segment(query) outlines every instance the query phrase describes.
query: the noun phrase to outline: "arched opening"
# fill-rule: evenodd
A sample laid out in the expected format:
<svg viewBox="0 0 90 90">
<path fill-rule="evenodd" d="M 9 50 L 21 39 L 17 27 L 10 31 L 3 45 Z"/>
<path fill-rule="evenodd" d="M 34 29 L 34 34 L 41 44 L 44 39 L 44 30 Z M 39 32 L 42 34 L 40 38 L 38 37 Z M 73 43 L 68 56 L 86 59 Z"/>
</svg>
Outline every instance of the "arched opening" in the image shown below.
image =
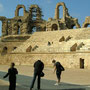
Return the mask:
<svg viewBox="0 0 90 90">
<path fill-rule="evenodd" d="M 19 8 L 18 10 L 18 14 L 20 15 L 17 16 L 24 16 L 24 9 L 23 8 Z"/>
<path fill-rule="evenodd" d="M 84 69 L 84 59 L 80 58 L 80 68 L 83 69 Z"/>
<path fill-rule="evenodd" d="M 90 24 L 88 23 L 83 26 L 85 27 L 90 27 Z"/>
<path fill-rule="evenodd" d="M 63 18 L 63 6 L 59 6 L 59 17 L 60 19 Z"/>
<path fill-rule="evenodd" d="M 37 18 L 37 8 L 32 8 L 32 20 L 36 20 Z"/>
<path fill-rule="evenodd" d="M 41 31 L 41 27 L 39 25 L 37 28 L 37 31 Z"/>
<path fill-rule="evenodd" d="M 57 24 L 53 24 L 52 27 L 52 31 L 57 30 L 58 30 L 58 28 Z"/>
<path fill-rule="evenodd" d="M 18 19 L 18 22 L 22 22 L 22 20 L 20 19 Z"/>
<path fill-rule="evenodd" d="M 50 40 L 49 42 L 48 40 L 48 46 L 52 45 L 51 44 Z"/>
<path fill-rule="evenodd" d="M 73 26 L 73 29 L 76 29 L 76 26 Z"/>
<path fill-rule="evenodd" d="M 4 47 L 2 51 L 1 55 L 6 55 L 7 53 L 7 49 L 8 51 L 7 47 Z"/>
<path fill-rule="evenodd" d="M 2 35 L 2 21 L 0 21 L 0 38 Z"/>
<path fill-rule="evenodd" d="M 76 29 L 76 27 L 77 26 L 73 25 L 72 24 L 71 29 Z"/>
<path fill-rule="evenodd" d="M 13 47 L 13 51 L 14 50 L 18 47 Z"/>
<path fill-rule="evenodd" d="M 44 31 L 47 31 L 46 27 L 44 27 Z"/>
<path fill-rule="evenodd" d="M 32 33 L 31 31 L 32 34 L 37 31 L 37 27 L 35 26 L 32 27 Z"/>
<path fill-rule="evenodd" d="M 90 27 L 90 24 L 88 24 L 87 27 Z"/>
<path fill-rule="evenodd" d="M 18 32 L 16 33 L 21 34 L 20 26 L 18 26 Z"/>
</svg>

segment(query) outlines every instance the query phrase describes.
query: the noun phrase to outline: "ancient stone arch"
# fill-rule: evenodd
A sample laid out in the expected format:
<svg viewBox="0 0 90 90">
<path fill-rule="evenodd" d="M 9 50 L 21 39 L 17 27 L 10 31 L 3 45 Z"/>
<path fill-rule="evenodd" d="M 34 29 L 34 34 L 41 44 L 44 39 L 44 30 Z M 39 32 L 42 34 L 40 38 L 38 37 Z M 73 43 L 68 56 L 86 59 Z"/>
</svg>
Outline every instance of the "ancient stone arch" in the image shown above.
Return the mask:
<svg viewBox="0 0 90 90">
<path fill-rule="evenodd" d="M 16 7 L 15 14 L 16 17 L 19 16 L 19 9 L 23 8 L 24 12 L 23 10 L 23 15 L 25 15 L 25 13 L 26 9 L 24 5 L 19 5 Z"/>
<path fill-rule="evenodd" d="M 41 15 L 41 10 L 38 5 L 31 5 L 29 11 L 29 12 L 31 16 L 32 19 L 33 15 L 31 14 L 36 13 L 36 19 L 41 19 L 42 13 Z"/>
<path fill-rule="evenodd" d="M 52 31 L 57 30 L 58 30 L 58 25 L 56 24 L 52 24 L 52 29 L 51 27 Z"/>
<path fill-rule="evenodd" d="M 86 23 L 85 25 L 84 23 L 84 27 L 88 27 L 89 24 L 90 26 L 90 23 Z"/>
<path fill-rule="evenodd" d="M 82 26 L 84 29 L 84 27 L 88 27 L 89 24 L 90 26 L 90 16 L 87 16 L 85 19 L 85 21 Z"/>
<path fill-rule="evenodd" d="M 62 1 L 60 4 L 59 2 L 56 6 L 55 11 L 55 19 L 59 19 L 59 7 L 62 6 L 63 8 L 63 18 L 64 20 L 66 14 L 65 10 L 66 12 L 66 7 L 64 3 Z"/>
</svg>

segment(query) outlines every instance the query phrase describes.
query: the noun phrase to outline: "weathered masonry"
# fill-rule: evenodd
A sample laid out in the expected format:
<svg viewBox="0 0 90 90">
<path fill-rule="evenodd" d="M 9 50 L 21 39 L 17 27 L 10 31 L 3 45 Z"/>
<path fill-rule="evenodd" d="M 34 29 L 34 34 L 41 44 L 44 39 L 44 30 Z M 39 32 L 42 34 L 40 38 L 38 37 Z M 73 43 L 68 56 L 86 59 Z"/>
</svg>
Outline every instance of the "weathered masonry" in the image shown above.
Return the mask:
<svg viewBox="0 0 90 90">
<path fill-rule="evenodd" d="M 87 26 L 90 25 L 90 16 L 86 17 L 85 22 L 84 22 L 81 27 L 80 25 L 77 18 L 73 18 L 69 13 L 67 8 L 64 2 L 59 2 L 61 3 L 57 3 L 55 10 L 55 14 L 54 18 L 49 18 L 47 21 L 42 18 L 42 12 L 41 8 L 37 5 L 31 5 L 27 11 L 24 5 L 17 5 L 15 12 L 15 17 L 11 18 L 7 18 L 3 16 L 0 16 L 0 19 L 2 23 L 2 35 L 0 39 L 0 64 L 8 64 L 12 62 L 14 62 L 18 65 L 32 65 L 37 59 L 41 59 L 45 64 L 46 66 L 48 65 L 52 65 L 52 60 L 55 59 L 63 64 L 64 67 L 69 68 L 82 68 L 82 69 L 86 68 L 90 68 L 90 28 Z M 60 7 L 64 8 L 63 9 L 63 16 L 61 19 L 60 14 Z M 20 16 L 19 12 L 22 7 L 23 11 L 23 16 Z"/>
</svg>

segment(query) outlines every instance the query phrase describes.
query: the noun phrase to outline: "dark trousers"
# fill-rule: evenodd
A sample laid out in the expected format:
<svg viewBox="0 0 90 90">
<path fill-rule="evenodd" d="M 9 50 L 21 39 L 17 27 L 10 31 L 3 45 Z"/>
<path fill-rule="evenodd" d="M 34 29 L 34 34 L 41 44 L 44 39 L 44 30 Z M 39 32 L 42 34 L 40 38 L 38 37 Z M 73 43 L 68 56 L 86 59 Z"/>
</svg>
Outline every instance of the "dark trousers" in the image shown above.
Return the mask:
<svg viewBox="0 0 90 90">
<path fill-rule="evenodd" d="M 11 82 L 10 80 L 9 84 L 10 82 L 9 89 L 10 90 L 16 90 L 16 82 Z"/>
<path fill-rule="evenodd" d="M 40 89 L 40 81 L 41 77 L 40 79 L 40 73 L 38 74 L 39 73 L 34 73 L 33 79 L 31 84 L 30 89 L 34 87 L 34 84 L 37 77 L 37 88 Z"/>
<path fill-rule="evenodd" d="M 56 75 L 58 80 L 62 79 L 61 78 L 61 72 L 57 72 L 56 70 Z"/>
</svg>

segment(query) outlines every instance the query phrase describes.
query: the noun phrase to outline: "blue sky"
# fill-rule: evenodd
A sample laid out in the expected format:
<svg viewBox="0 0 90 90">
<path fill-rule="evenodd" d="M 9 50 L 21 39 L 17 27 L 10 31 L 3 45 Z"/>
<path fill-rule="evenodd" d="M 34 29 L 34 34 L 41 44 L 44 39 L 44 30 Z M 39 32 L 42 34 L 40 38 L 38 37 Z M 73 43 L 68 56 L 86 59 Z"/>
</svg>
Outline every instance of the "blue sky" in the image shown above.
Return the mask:
<svg viewBox="0 0 90 90">
<path fill-rule="evenodd" d="M 16 6 L 19 4 L 21 4 L 25 5 L 26 9 L 28 10 L 30 5 L 32 4 L 36 4 L 40 6 L 41 9 L 42 7 L 43 15 L 44 15 L 43 19 L 48 20 L 49 17 L 52 17 L 53 19 L 54 16 L 56 4 L 59 2 L 65 2 L 67 9 L 68 7 L 69 14 L 73 17 L 78 18 L 78 20 L 81 26 L 82 26 L 83 22 L 85 21 L 85 17 L 88 16 L 90 16 L 90 0 L 0 0 L 0 16 L 7 16 L 5 17 L 10 18 L 14 17 L 15 13 Z M 0 23 L 0 36 L 1 34 L 1 21 Z"/>
</svg>

